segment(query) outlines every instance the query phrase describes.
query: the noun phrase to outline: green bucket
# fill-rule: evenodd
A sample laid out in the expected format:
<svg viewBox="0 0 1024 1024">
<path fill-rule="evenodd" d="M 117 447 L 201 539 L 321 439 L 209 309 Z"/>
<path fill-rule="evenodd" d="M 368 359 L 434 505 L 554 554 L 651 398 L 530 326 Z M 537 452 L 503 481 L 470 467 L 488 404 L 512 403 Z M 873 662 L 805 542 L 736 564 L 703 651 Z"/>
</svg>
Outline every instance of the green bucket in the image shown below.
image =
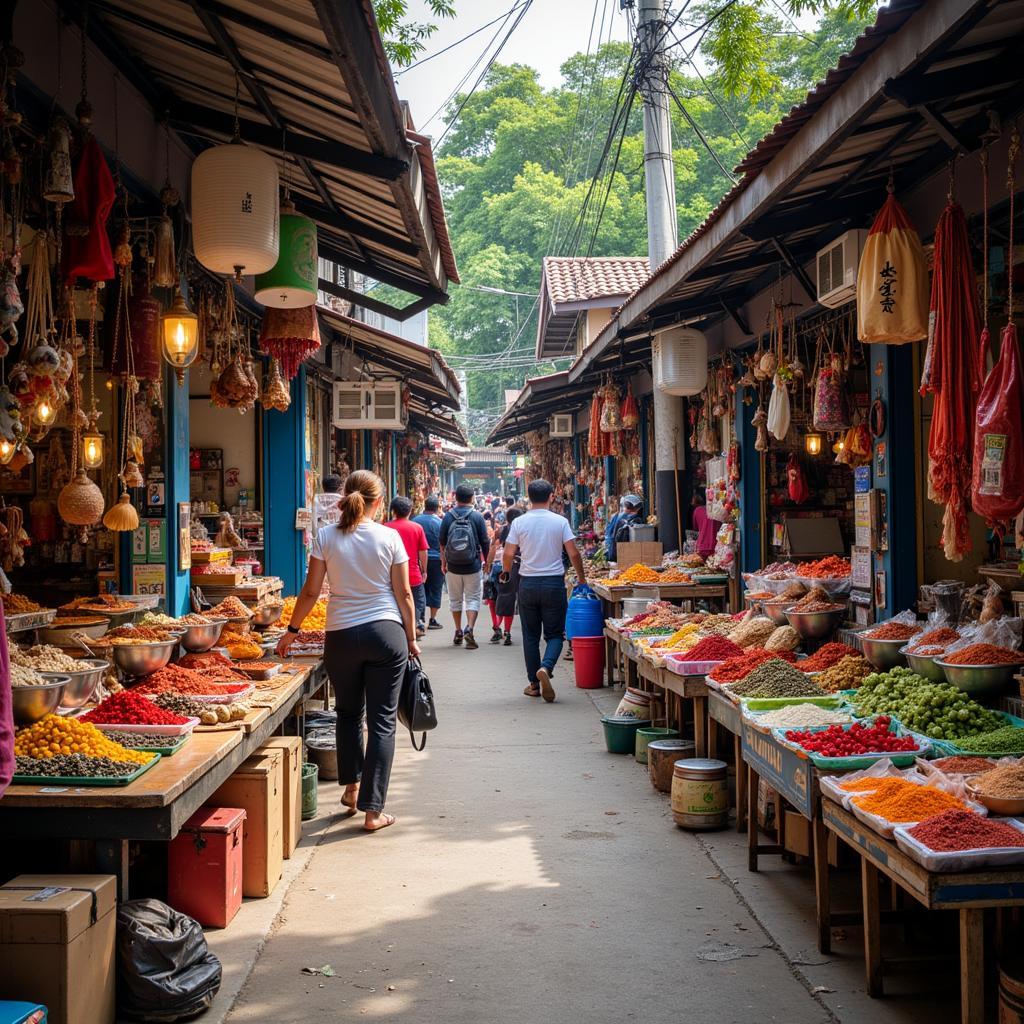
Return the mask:
<svg viewBox="0 0 1024 1024">
<path fill-rule="evenodd" d="M 615 754 L 634 754 L 636 747 L 636 737 L 638 729 L 650 726 L 650 720 L 643 720 L 626 716 L 604 716 L 601 720 L 608 752 Z"/>
<path fill-rule="evenodd" d="M 650 742 L 658 740 L 676 739 L 682 737 L 677 729 L 662 727 L 643 727 L 637 730 L 635 742 L 635 758 L 638 763 L 648 765 L 648 756 L 647 749 Z"/>
<path fill-rule="evenodd" d="M 318 778 L 319 766 L 311 763 L 302 763 L 302 799 L 301 814 L 302 820 L 310 820 L 316 816 L 318 805 Z"/>
</svg>

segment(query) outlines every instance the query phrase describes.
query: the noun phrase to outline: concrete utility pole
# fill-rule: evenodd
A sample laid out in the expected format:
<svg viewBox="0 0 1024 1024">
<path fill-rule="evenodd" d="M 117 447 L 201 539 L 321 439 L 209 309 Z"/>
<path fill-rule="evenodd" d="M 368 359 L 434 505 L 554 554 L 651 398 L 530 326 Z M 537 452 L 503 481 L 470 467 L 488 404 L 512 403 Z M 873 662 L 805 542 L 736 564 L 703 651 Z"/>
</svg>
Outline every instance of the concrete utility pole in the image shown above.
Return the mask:
<svg viewBox="0 0 1024 1024">
<path fill-rule="evenodd" d="M 674 252 L 678 245 L 678 235 L 668 85 L 669 64 L 664 51 L 668 33 L 665 26 L 666 0 L 638 0 L 637 30 L 642 64 L 645 70 L 640 85 L 644 103 L 644 151 L 649 263 L 652 272 Z M 684 455 L 686 438 L 682 399 L 655 389 L 653 395 L 656 498 L 660 537 L 666 552 L 682 547 L 677 527 L 677 455 Z"/>
</svg>

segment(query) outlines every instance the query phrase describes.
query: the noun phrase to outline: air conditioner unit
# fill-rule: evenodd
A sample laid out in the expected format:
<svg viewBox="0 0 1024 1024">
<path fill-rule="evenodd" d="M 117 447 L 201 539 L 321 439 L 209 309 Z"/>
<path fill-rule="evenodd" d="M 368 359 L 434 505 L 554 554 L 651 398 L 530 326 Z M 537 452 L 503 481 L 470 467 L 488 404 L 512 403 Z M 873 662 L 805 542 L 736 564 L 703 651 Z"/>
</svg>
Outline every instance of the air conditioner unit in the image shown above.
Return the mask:
<svg viewBox="0 0 1024 1024">
<path fill-rule="evenodd" d="M 551 416 L 549 424 L 549 436 L 552 438 L 570 438 L 574 436 L 574 415 L 571 413 L 556 413 Z"/>
<path fill-rule="evenodd" d="M 854 299 L 856 295 L 857 274 L 861 254 L 867 235 L 866 230 L 851 230 L 840 236 L 828 246 L 819 251 L 816 258 L 817 278 L 817 301 L 828 308 L 836 308 Z"/>
<path fill-rule="evenodd" d="M 398 430 L 405 429 L 406 424 L 401 395 L 402 382 L 338 382 L 334 383 L 332 418 L 332 425 L 339 429 L 365 429 Z"/>
</svg>

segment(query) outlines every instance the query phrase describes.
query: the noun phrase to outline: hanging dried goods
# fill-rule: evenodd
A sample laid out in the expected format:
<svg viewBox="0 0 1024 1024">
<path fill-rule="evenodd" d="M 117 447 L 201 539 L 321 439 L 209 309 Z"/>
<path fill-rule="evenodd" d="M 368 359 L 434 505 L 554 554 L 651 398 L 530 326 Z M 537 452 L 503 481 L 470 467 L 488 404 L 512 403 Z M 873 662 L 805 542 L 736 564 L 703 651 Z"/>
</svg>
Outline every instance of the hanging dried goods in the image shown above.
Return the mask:
<svg viewBox="0 0 1024 1024">
<path fill-rule="evenodd" d="M 857 689 L 866 677 L 872 673 L 872 667 L 864 658 L 858 655 L 848 655 L 815 676 L 815 683 L 825 692 L 834 693 L 842 690 Z"/>
</svg>

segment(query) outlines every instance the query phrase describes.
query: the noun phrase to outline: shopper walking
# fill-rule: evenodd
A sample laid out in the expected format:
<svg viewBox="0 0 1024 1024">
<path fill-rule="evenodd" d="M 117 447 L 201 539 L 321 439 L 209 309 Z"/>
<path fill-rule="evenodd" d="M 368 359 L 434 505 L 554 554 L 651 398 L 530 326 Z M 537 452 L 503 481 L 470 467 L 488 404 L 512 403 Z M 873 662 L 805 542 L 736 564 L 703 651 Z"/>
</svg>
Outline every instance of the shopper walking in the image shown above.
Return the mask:
<svg viewBox="0 0 1024 1024">
<path fill-rule="evenodd" d="M 581 582 L 586 579 L 584 565 L 568 520 L 550 510 L 553 488 L 547 480 L 537 478 L 528 485 L 529 510 L 511 523 L 504 547 L 502 582 L 510 582 L 516 554 L 520 556 L 518 597 L 519 611 L 528 681 L 524 694 L 531 697 L 542 696 L 548 704 L 556 698 L 550 679 L 563 647 L 567 601 L 562 553 L 566 553 Z M 539 653 L 542 634 L 545 644 L 543 656 Z"/>
<path fill-rule="evenodd" d="M 439 536 L 442 553 L 442 567 L 446 576 L 450 605 L 455 625 L 454 645 L 461 645 L 465 639 L 466 648 L 475 650 L 479 646 L 473 633 L 482 600 L 483 560 L 489 546 L 488 531 L 483 517 L 474 507 L 474 492 L 471 486 L 462 483 L 455 491 L 456 506 L 443 517 Z M 463 612 L 467 624 L 463 630 Z"/>
<path fill-rule="evenodd" d="M 426 604 L 429 614 L 427 629 L 438 630 L 443 628 L 436 618 L 441 606 L 444 575 L 442 568 L 440 534 L 441 520 L 438 497 L 427 497 L 424 503 L 424 512 L 411 520 L 422 528 L 428 542 L 427 565 L 424 583 Z"/>
<path fill-rule="evenodd" d="M 425 532 L 420 525 L 411 521 L 412 502 L 407 497 L 397 496 L 391 501 L 390 510 L 392 518 L 385 525 L 397 531 L 402 539 L 404 546 L 409 558 L 409 580 L 414 600 L 418 639 L 425 635 L 426 597 L 424 583 L 428 557 L 429 547 Z"/>
<path fill-rule="evenodd" d="M 507 513 L 508 521 L 493 537 L 484 572 L 493 583 L 493 599 L 487 604 L 491 611 L 493 632 L 490 643 L 497 644 L 503 641 L 504 646 L 512 646 L 511 629 L 512 622 L 516 613 L 520 558 L 516 554 L 507 580 L 502 581 L 503 571 L 502 558 L 511 523 L 523 513 L 518 509 L 512 509 Z"/>
<path fill-rule="evenodd" d="M 373 832 L 393 824 L 396 818 L 384 811 L 394 751 L 398 700 L 408 657 L 418 657 L 413 596 L 409 584 L 409 557 L 398 533 L 375 522 L 384 500 L 384 483 L 370 471 L 357 470 L 347 478 L 339 508 L 339 523 L 319 529 L 313 544 L 308 573 L 288 627 L 277 646 L 277 655 L 284 657 L 319 596 L 326 576 L 329 588 L 324 664 L 334 691 L 337 714 L 337 751 L 339 782 L 345 787 L 341 802 L 352 813 L 365 812 L 364 829 Z M 365 708 L 367 741 L 364 753 L 362 722 Z"/>
</svg>

